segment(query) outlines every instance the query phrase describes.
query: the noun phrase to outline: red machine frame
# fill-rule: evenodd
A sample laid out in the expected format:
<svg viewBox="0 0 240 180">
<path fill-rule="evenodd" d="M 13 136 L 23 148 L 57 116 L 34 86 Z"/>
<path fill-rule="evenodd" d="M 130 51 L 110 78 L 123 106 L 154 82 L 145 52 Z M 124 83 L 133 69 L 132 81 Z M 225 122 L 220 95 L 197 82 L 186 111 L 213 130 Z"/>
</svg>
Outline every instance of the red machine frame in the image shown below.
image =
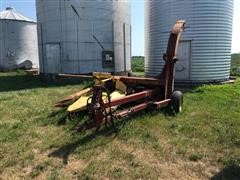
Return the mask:
<svg viewBox="0 0 240 180">
<path fill-rule="evenodd" d="M 127 86 L 132 86 L 134 90 L 127 95 L 127 96 L 113 100 L 111 98 L 106 87 L 100 86 L 93 86 L 93 95 L 88 101 L 87 109 L 89 113 L 89 120 L 82 124 L 76 126 L 75 130 L 79 132 L 85 130 L 93 128 L 99 129 L 102 124 L 106 124 L 110 121 L 114 127 L 114 119 L 120 119 L 129 115 L 143 110 L 149 107 L 161 108 L 169 106 L 173 100 L 173 96 L 175 73 L 175 64 L 177 60 L 176 56 L 181 32 L 184 30 L 185 22 L 181 20 L 176 22 L 170 34 L 167 50 L 166 54 L 164 54 L 163 59 L 165 60 L 165 64 L 161 74 L 155 78 L 142 78 L 136 77 L 116 76 L 112 76 L 112 80 L 118 80 L 122 82 Z M 131 103 L 135 104 L 123 110 L 112 112 L 112 107 L 128 104 Z M 103 92 L 106 92 L 107 94 L 108 101 L 103 101 Z M 144 87 L 144 90 L 140 91 L 135 89 L 134 88 L 138 86 Z M 182 98 L 180 101 L 182 104 Z"/>
</svg>

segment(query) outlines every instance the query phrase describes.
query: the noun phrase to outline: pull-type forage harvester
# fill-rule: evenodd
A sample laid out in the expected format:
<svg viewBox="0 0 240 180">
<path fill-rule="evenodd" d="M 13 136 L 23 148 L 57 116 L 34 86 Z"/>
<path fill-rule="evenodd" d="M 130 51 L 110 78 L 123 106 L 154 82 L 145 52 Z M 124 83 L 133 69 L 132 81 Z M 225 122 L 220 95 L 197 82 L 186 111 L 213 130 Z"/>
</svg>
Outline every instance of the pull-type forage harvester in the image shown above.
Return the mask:
<svg viewBox="0 0 240 180">
<path fill-rule="evenodd" d="M 129 115 L 151 107 L 154 108 L 160 108 L 167 107 L 176 113 L 182 111 L 183 96 L 180 91 L 174 91 L 175 68 L 175 64 L 177 60 L 177 50 L 181 32 L 184 30 L 185 21 L 181 20 L 176 22 L 170 34 L 167 50 L 163 57 L 165 64 L 161 73 L 155 78 L 145 78 L 121 76 L 113 76 L 107 73 L 94 73 L 94 75 L 96 82 L 94 87 L 85 89 L 79 92 L 67 97 L 54 105 L 57 107 L 65 107 L 69 106 L 67 110 L 71 113 L 79 111 L 87 111 L 89 115 L 89 120 L 76 126 L 74 130 L 80 132 L 88 129 L 95 128 L 99 129 L 101 125 L 111 123 L 114 128 L 114 119 L 120 119 Z M 120 110 L 117 108 L 121 106 Z"/>
</svg>

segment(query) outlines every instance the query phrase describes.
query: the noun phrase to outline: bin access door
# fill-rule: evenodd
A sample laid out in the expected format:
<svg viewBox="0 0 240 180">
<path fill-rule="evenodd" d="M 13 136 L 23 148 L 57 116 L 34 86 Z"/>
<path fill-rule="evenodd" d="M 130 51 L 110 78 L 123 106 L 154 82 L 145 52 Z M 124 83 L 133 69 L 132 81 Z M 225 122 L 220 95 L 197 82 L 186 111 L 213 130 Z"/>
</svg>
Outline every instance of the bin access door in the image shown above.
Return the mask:
<svg viewBox="0 0 240 180">
<path fill-rule="evenodd" d="M 60 73 L 60 44 L 56 43 L 57 44 L 51 43 L 53 44 L 46 44 L 46 60 L 45 69 L 46 67 L 45 72 L 48 73 L 55 74 Z"/>
<path fill-rule="evenodd" d="M 181 41 L 179 42 L 178 53 L 177 57 L 179 60 L 176 64 L 176 80 L 190 80 L 190 73 L 191 55 L 191 41 Z"/>
</svg>

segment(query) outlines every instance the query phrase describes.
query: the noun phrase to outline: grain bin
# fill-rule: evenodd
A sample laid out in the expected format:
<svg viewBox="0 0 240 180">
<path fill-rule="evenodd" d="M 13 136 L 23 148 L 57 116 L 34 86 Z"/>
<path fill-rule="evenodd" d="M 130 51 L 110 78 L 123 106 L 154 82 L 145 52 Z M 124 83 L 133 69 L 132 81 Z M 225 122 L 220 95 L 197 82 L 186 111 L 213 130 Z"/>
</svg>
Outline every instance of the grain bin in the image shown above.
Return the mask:
<svg viewBox="0 0 240 180">
<path fill-rule="evenodd" d="M 146 1 L 146 25 L 145 29 L 146 35 L 146 43 L 145 52 L 146 56 L 145 69 L 146 76 L 154 76 L 158 75 L 162 68 L 164 63 L 162 59 L 163 54 L 166 51 L 169 29 L 176 20 L 181 19 L 186 19 L 187 27 L 181 38 L 181 41 L 179 45 L 178 55 L 179 61 L 176 66 L 176 78 L 178 81 L 195 82 L 206 82 L 223 81 L 228 79 L 230 75 L 231 42 L 232 38 L 233 1 L 234 0 L 163 0 L 154 0 L 150 1 Z"/>
<path fill-rule="evenodd" d="M 66 1 L 58 0 L 53 1 L 45 0 L 36 0 L 37 13 L 39 42 L 40 66 L 40 70 L 42 74 L 56 74 L 60 73 L 79 74 L 84 74 L 96 71 L 101 72 L 120 72 L 129 71 L 131 68 L 130 60 L 131 54 L 131 35 L 130 12 L 130 2 L 126 1 L 112 0 L 113 1 L 99 0 L 70 0 Z"/>
<path fill-rule="evenodd" d="M 37 29 L 37 23 L 32 20 L 26 17 L 19 13 L 13 8 L 7 6 L 6 10 L 0 11 L 0 70 L 9 70 L 19 68 L 26 68 L 28 69 L 34 67 L 34 68 L 38 67 L 38 61 L 39 63 L 38 54 Z"/>
</svg>

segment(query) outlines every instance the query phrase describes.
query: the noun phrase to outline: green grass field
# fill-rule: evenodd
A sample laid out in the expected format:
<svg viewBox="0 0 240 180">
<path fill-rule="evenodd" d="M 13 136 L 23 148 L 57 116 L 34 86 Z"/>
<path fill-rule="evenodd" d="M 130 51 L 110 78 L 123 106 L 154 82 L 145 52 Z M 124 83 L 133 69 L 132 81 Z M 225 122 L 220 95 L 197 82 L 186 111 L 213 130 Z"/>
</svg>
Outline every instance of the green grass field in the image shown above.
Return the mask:
<svg viewBox="0 0 240 180">
<path fill-rule="evenodd" d="M 203 179 L 240 178 L 240 78 L 234 84 L 222 85 L 207 85 L 184 93 L 184 112 L 174 117 L 166 115 L 163 111 L 154 111 L 150 110 L 142 112 L 117 124 L 118 132 L 112 132 L 105 128 L 97 134 L 90 131 L 80 134 L 73 135 L 69 130 L 81 117 L 65 118 L 66 113 L 53 107 L 54 103 L 63 97 L 77 91 L 86 86 L 89 82 L 74 83 L 70 84 L 64 83 L 44 83 L 35 77 L 25 75 L 22 71 L 7 73 L 0 73 L 0 179 L 30 179 L 34 178 L 41 179 Z"/>
</svg>

